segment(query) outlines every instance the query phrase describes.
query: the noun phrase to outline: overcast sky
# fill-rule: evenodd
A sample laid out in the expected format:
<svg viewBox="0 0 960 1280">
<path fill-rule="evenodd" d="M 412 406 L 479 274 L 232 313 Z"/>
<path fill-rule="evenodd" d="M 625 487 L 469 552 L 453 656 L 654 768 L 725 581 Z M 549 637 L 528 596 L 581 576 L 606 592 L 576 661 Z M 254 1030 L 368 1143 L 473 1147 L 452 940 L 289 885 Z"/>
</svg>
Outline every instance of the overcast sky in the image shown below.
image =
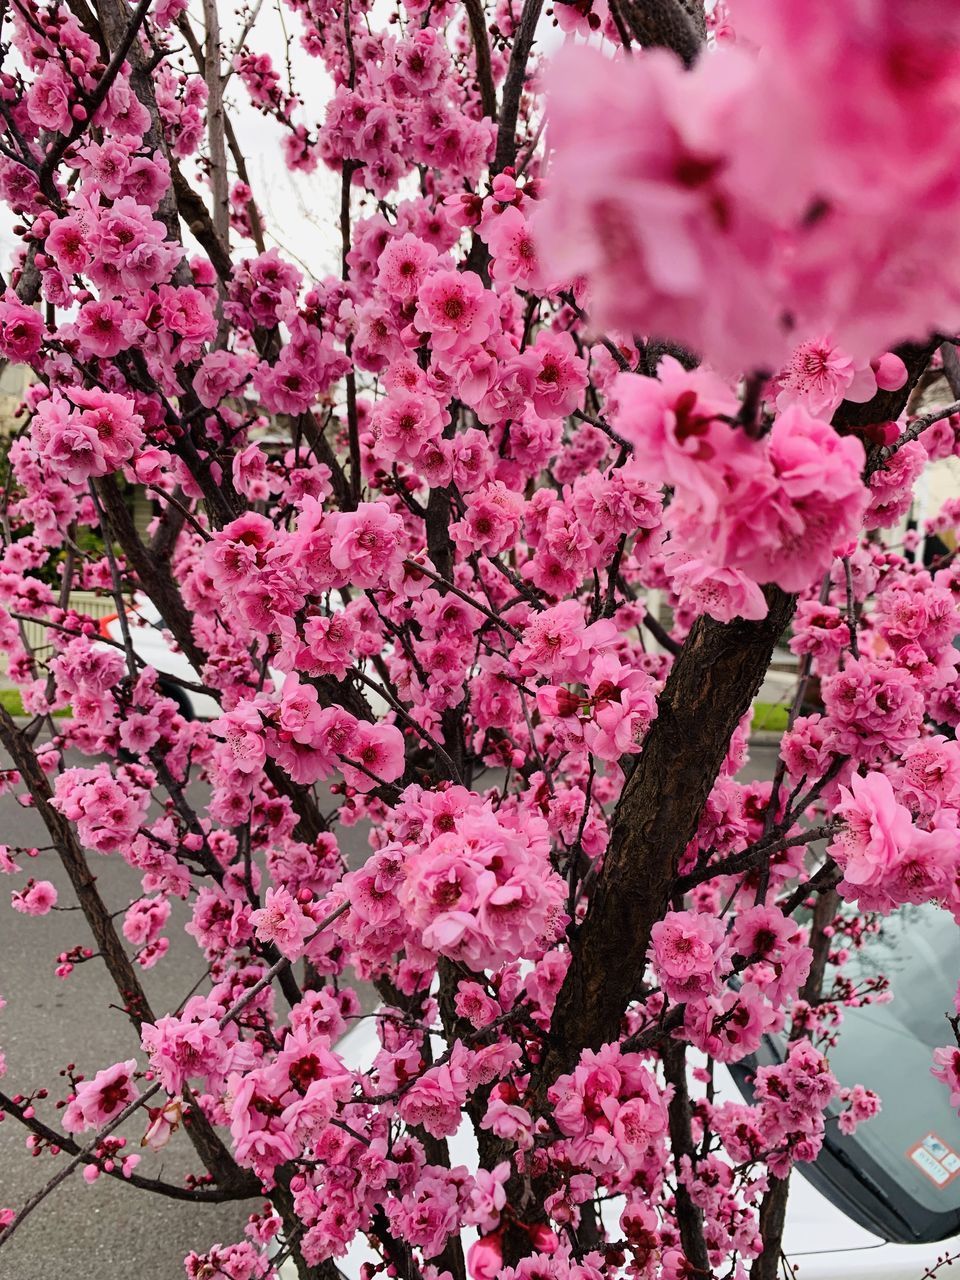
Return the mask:
<svg viewBox="0 0 960 1280">
<path fill-rule="evenodd" d="M 314 174 L 289 173 L 281 149 L 284 129 L 252 107 L 246 90 L 235 74 L 227 87 L 226 101 L 247 166 L 256 199 L 261 209 L 269 245 L 274 242 L 313 277 L 339 272 L 339 177 L 320 164 Z M 264 0 L 245 46 L 251 53 L 269 52 L 286 88 L 287 43 L 294 87 L 305 102 L 294 116 L 313 132 L 321 121 L 333 86 L 321 60 L 308 56 L 301 46 L 301 20 L 277 0 Z M 0 206 L 0 256 L 6 273 L 18 242 L 11 231 L 16 219 Z M 242 27 L 233 8 L 235 4 L 220 3 L 223 48 L 232 50 Z M 552 20 L 542 15 L 538 35 L 538 48 L 555 49 L 564 39 Z M 187 11 L 195 33 L 202 38 L 204 27 L 201 0 L 193 0 Z M 390 0 L 379 0 L 370 15 L 376 25 L 380 7 L 386 20 Z M 185 175 L 194 182 L 197 164 L 191 159 L 183 162 Z M 186 49 L 181 56 L 186 70 L 196 72 L 192 57 Z"/>
</svg>

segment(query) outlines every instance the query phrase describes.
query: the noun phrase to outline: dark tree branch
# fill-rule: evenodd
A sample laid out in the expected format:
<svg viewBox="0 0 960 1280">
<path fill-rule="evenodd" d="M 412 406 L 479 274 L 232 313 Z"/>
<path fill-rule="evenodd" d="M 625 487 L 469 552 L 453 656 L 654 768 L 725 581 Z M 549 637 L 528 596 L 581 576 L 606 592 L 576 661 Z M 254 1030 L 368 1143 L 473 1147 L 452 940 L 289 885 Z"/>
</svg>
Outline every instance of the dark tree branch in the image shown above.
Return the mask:
<svg viewBox="0 0 960 1280">
<path fill-rule="evenodd" d="M 697 1274 L 705 1277 L 711 1274 L 704 1232 L 704 1213 L 694 1202 L 687 1187 L 681 1179 L 681 1162 L 685 1156 L 691 1161 L 691 1167 L 696 1159 L 696 1149 L 691 1130 L 692 1112 L 687 1080 L 686 1046 L 678 1041 L 666 1040 L 661 1053 L 665 1079 L 673 1088 L 673 1094 L 668 1105 L 668 1122 L 671 1150 L 674 1162 L 676 1182 L 676 1217 L 685 1256 Z"/>
<path fill-rule="evenodd" d="M 920 416 L 913 421 L 892 444 L 884 448 L 880 452 L 878 465 L 869 469 L 872 471 L 879 469 L 902 448 L 907 444 L 918 439 L 928 427 L 944 419 L 960 413 L 960 400 L 942 408 Z"/>
<path fill-rule="evenodd" d="M 45 825 L 122 1002 L 122 1006 L 138 1034 L 143 1023 L 156 1021 L 146 995 L 101 896 L 83 850 L 70 823 L 52 804 L 53 794 L 33 750 L 4 707 L 0 706 L 0 742 L 11 757 Z M 249 1175 L 240 1170 L 201 1109 L 196 1106 L 188 1133 L 203 1163 L 222 1188 L 231 1189 L 249 1185 Z"/>
<path fill-rule="evenodd" d="M 252 1181 L 249 1188 L 238 1190 L 226 1190 L 219 1188 L 190 1188 L 165 1182 L 158 1178 L 149 1178 L 133 1173 L 125 1176 L 120 1168 L 107 1169 L 100 1165 L 101 1171 L 128 1185 L 173 1199 L 195 1203 L 223 1203 L 241 1199 L 254 1198 L 259 1194 L 259 1187 Z M 26 1115 L 26 1107 L 18 1104 L 6 1094 L 0 1092 L 0 1108 L 16 1119 L 38 1137 L 71 1155 L 81 1155 L 84 1149 L 69 1136 L 55 1131 L 37 1119 Z"/>
<path fill-rule="evenodd" d="M 221 282 L 229 282 L 233 273 L 232 263 L 225 242 L 218 231 L 203 199 L 188 183 L 175 158 L 171 157 L 171 175 L 179 213 L 186 225 L 206 252 Z"/>
<path fill-rule="evenodd" d="M 542 7 L 543 0 L 525 0 L 519 24 L 515 36 L 506 78 L 503 87 L 495 158 L 491 173 L 496 174 L 513 165 L 516 160 L 518 144 L 516 133 L 520 102 L 528 70 L 528 63 Z"/>
<path fill-rule="evenodd" d="M 482 0 L 464 0 L 474 48 L 477 78 L 484 115 L 495 121 L 497 114 L 497 103 L 492 71 L 489 42 Z"/>
<path fill-rule="evenodd" d="M 750 1280 L 777 1280 L 779 1274 L 789 1189 L 789 1174 L 782 1178 L 771 1175 L 769 1187 L 761 1202 L 759 1221 L 763 1249 L 751 1266 Z M 811 944 L 814 952 L 810 972 L 800 992 L 800 999 L 814 1005 L 821 999 L 826 967 L 832 938 L 825 932 L 836 914 L 839 900 L 836 889 L 831 887 L 821 892 L 817 899 L 811 924 Z M 800 1038 L 802 1031 L 796 1024 L 791 1031 L 790 1039 L 794 1041 Z"/>
<path fill-rule="evenodd" d="M 727 751 L 732 734 L 760 687 L 775 645 L 793 613 L 796 598 L 773 586 L 765 589 L 769 612 L 764 620 L 721 624 L 704 616 L 698 619 L 678 655 L 658 702 L 658 710 L 633 773 L 625 785 L 614 816 L 609 847 L 585 921 L 571 943 L 572 961 L 559 995 L 553 1019 L 551 1043 L 541 1074 L 545 1085 L 573 1066 L 583 1047 L 595 1048 L 617 1037 L 623 1012 L 636 994 L 643 974 L 651 929 L 667 909 L 680 857 L 695 832 L 699 817 Z"/>
</svg>

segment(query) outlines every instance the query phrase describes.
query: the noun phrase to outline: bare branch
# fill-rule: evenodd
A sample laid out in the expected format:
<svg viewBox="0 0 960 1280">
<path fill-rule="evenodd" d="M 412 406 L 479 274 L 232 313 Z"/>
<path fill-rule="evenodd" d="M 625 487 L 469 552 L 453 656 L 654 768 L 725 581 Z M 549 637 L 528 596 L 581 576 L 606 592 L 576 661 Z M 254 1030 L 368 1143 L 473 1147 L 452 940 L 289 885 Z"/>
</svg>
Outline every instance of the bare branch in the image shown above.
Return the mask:
<svg viewBox="0 0 960 1280">
<path fill-rule="evenodd" d="M 497 114 L 497 103 L 492 71 L 489 42 L 482 0 L 464 0 L 474 47 L 477 77 L 484 115 L 495 121 Z"/>
</svg>

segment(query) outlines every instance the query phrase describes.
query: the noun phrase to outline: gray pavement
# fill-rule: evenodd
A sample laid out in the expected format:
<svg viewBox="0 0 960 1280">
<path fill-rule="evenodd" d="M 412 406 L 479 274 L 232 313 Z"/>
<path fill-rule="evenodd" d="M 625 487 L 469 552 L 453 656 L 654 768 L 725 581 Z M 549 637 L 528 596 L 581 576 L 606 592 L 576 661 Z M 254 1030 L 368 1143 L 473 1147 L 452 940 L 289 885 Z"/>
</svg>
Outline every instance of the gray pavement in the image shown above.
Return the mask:
<svg viewBox="0 0 960 1280">
<path fill-rule="evenodd" d="M 70 1060 L 89 1075 L 109 1063 L 137 1055 L 138 1045 L 126 1017 L 112 1006 L 116 994 L 102 964 L 95 960 L 77 967 L 66 981 L 53 976 L 57 954 L 90 940 L 80 911 L 60 911 L 39 920 L 12 912 L 6 894 L 22 885 L 29 874 L 56 884 L 62 907 L 73 904 L 71 891 L 54 852 L 24 862 L 23 874 L 0 880 L 0 993 L 8 1003 L 0 1013 L 0 1046 L 7 1055 L 8 1070 L 2 1088 L 11 1095 L 45 1085 L 52 1095 L 37 1113 L 56 1127 L 53 1099 L 64 1094 L 58 1071 Z M 163 1198 L 102 1177 L 90 1187 L 76 1174 L 41 1205 L 0 1252 L 0 1280 L 181 1280 L 185 1252 L 241 1239 L 246 1216 L 261 1202 L 200 1207 Z M 172 948 L 165 960 L 142 977 L 156 1013 L 174 1008 L 204 972 L 203 960 L 193 940 L 181 933 L 189 909 L 177 902 L 168 930 Z M 53 1175 L 60 1162 L 47 1156 L 32 1160 L 24 1148 L 25 1130 L 8 1117 L 0 1126 L 0 1206 L 18 1207 Z M 121 909 L 140 893 L 139 877 L 117 856 L 90 855 L 110 909 Z M 40 818 L 9 795 L 0 796 L 0 843 L 44 845 L 47 841 Z M 162 1153 L 145 1152 L 138 1172 L 176 1182 L 198 1165 L 191 1145 L 179 1134 Z M 770 777 L 777 748 L 767 742 L 755 745 L 749 777 Z M 338 832 L 345 855 L 354 866 L 367 852 L 361 830 Z M 137 1150 L 144 1126 L 140 1115 L 125 1132 L 130 1150 Z"/>
<path fill-rule="evenodd" d="M 76 1173 L 41 1205 L 0 1252 L 1 1280 L 120 1280 L 180 1280 L 186 1250 L 240 1239 L 247 1215 L 258 1203 L 196 1206 L 145 1193 L 103 1176 L 91 1187 Z M 8 1071 L 3 1083 L 6 1093 L 25 1092 L 42 1085 L 50 1089 L 50 1101 L 39 1106 L 40 1117 L 57 1126 L 53 1099 L 64 1094 L 58 1071 L 70 1060 L 88 1074 L 115 1061 L 142 1055 L 126 1017 L 111 1006 L 116 996 L 103 964 L 96 959 L 77 967 L 65 981 L 53 976 L 57 953 L 90 940 L 80 911 L 56 912 L 43 919 L 20 916 L 0 901 L 0 992 L 8 1002 L 0 1014 L 0 1044 L 7 1056 Z M 8 1117 L 0 1127 L 0 1203 L 16 1208 L 55 1173 L 62 1158 L 30 1158 L 24 1148 L 25 1130 Z M 172 1009 L 204 971 L 201 953 L 181 929 L 188 914 L 180 904 L 171 933 L 171 955 L 143 978 L 155 1011 Z M 111 909 L 121 908 L 140 892 L 139 878 L 119 857 L 90 858 Z M 188 1170 L 200 1171 L 192 1147 L 178 1134 L 163 1153 L 145 1152 L 138 1172 L 179 1182 Z M 33 810 L 23 810 L 11 796 L 0 797 L 0 842 L 44 844 L 42 824 Z M 64 906 L 72 903 L 71 889 L 52 851 L 30 861 L 22 876 L 6 878 L 0 892 L 20 887 L 27 873 L 54 881 Z M 144 1128 L 142 1113 L 124 1131 L 130 1150 L 137 1150 Z"/>
<path fill-rule="evenodd" d="M 9 907 L 9 891 L 22 887 L 29 875 L 50 880 L 58 887 L 59 906 L 68 907 L 76 901 L 56 854 L 51 851 L 32 859 L 21 858 L 22 874 L 0 878 L 0 994 L 8 1003 L 0 1012 L 0 1046 L 8 1061 L 2 1087 L 7 1094 L 25 1093 L 44 1085 L 51 1097 L 37 1106 L 40 1118 L 58 1128 L 54 1099 L 64 1096 L 66 1082 L 57 1073 L 71 1060 L 88 1076 L 114 1061 L 143 1056 L 128 1020 L 114 1005 L 117 995 L 103 964 L 95 959 L 76 967 L 66 980 L 54 975 L 57 954 L 92 941 L 80 910 L 56 911 L 41 919 L 19 915 Z M 37 1208 L 0 1252 L 0 1280 L 181 1280 L 185 1253 L 240 1239 L 249 1213 L 260 1208 L 261 1200 L 222 1205 L 192 1205 L 133 1188 L 105 1176 L 89 1187 L 77 1172 Z M 183 933 L 190 907 L 175 900 L 167 930 L 172 943 L 168 955 L 141 979 L 157 1016 L 176 1007 L 203 974 L 206 966 L 194 940 Z M 56 1172 L 62 1158 L 30 1157 L 25 1148 L 26 1130 L 8 1116 L 0 1126 L 0 1206 L 18 1208 Z M 121 910 L 141 894 L 140 876 L 118 856 L 88 855 L 110 910 Z M 0 844 L 42 846 L 49 841 L 39 816 L 8 794 L 0 797 Z M 145 1149 L 138 1173 L 180 1183 L 187 1172 L 203 1172 L 191 1145 L 180 1133 L 158 1154 Z M 353 866 L 363 861 L 369 851 L 363 828 L 339 832 L 341 848 Z M 142 1112 L 123 1131 L 130 1151 L 137 1151 L 145 1126 Z M 191 797 L 195 805 L 203 798 L 197 787 Z M 69 764 L 91 764 L 79 756 Z M 0 752 L 0 768 L 10 764 Z"/>
</svg>

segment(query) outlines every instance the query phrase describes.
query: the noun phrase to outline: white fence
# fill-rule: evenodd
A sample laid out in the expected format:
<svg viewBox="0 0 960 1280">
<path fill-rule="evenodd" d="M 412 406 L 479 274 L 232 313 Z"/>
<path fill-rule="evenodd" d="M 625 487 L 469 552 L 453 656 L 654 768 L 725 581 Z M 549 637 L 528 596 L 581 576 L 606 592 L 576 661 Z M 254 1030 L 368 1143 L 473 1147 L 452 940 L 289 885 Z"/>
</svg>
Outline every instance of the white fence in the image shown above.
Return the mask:
<svg viewBox="0 0 960 1280">
<path fill-rule="evenodd" d="M 116 606 L 112 596 L 91 591 L 73 591 L 70 596 L 68 607 L 80 614 L 88 616 L 96 620 L 116 613 Z M 26 641 L 38 662 L 43 665 L 53 652 L 52 633 L 50 628 L 39 620 L 31 620 L 20 623 Z M 0 650 L 0 671 L 6 672 L 8 654 Z"/>
</svg>

